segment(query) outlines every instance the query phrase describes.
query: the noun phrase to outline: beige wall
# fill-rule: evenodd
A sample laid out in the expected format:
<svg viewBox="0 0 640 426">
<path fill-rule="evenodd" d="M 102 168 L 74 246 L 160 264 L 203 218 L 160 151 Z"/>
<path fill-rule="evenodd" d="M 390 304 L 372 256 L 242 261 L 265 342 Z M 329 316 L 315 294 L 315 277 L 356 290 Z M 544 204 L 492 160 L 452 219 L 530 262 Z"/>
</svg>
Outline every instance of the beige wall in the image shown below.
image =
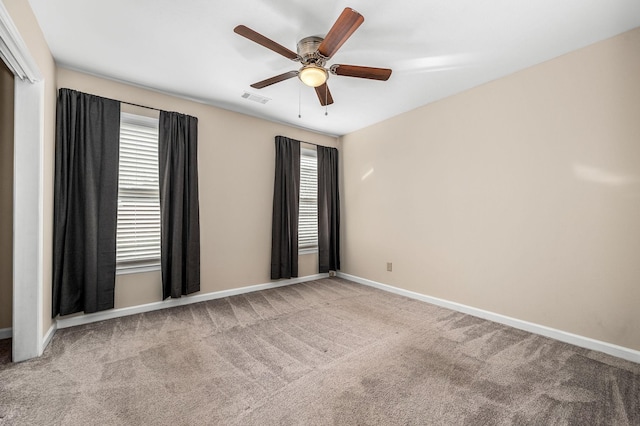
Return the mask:
<svg viewBox="0 0 640 426">
<path fill-rule="evenodd" d="M 44 165 L 43 171 L 44 187 L 44 215 L 43 232 L 44 236 L 43 295 L 43 334 L 47 333 L 52 324 L 51 313 L 51 291 L 52 239 L 54 147 L 55 133 L 56 75 L 56 67 L 42 32 L 28 2 L 24 0 L 2 0 L 4 4 L 40 71 L 45 84 L 44 133 L 44 151 L 43 155 Z"/>
<path fill-rule="evenodd" d="M 12 256 L 13 252 L 12 246 L 13 242 L 13 129 L 14 107 L 14 79 L 13 74 L 0 59 L 0 329 L 12 327 L 12 300 L 13 278 Z"/>
<path fill-rule="evenodd" d="M 161 109 L 177 111 L 199 117 L 199 177 L 201 232 L 201 293 L 205 293 L 270 282 L 271 223 L 275 153 L 274 137 L 279 134 L 304 141 L 329 146 L 337 146 L 337 139 L 174 97 L 59 68 L 58 73 L 58 86 Z M 160 273 L 119 275 L 116 281 L 116 308 L 127 307 L 161 300 Z M 317 254 L 300 255 L 300 276 L 317 274 Z"/>
<path fill-rule="evenodd" d="M 640 351 L 640 162 L 640 28 L 345 136 L 341 141 L 344 179 L 343 272 L 619 345 Z M 393 262 L 393 272 L 386 272 L 386 262 Z"/>
</svg>

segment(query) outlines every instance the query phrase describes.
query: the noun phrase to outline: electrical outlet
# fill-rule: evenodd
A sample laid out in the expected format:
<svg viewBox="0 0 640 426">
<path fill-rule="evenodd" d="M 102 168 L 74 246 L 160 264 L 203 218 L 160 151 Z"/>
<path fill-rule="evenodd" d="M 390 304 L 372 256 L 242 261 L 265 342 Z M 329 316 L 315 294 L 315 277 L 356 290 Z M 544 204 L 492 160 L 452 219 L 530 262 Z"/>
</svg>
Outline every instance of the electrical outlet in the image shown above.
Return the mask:
<svg viewBox="0 0 640 426">
<path fill-rule="evenodd" d="M 391 272 L 392 270 L 392 262 L 387 262 L 387 271 Z"/>
</svg>

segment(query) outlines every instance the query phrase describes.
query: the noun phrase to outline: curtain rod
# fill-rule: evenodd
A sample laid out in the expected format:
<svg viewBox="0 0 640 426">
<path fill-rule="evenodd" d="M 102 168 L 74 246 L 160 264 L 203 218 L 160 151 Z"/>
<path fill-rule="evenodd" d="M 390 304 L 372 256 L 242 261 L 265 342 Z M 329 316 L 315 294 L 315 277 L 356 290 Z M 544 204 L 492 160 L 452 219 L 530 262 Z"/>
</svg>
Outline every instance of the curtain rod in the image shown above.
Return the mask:
<svg viewBox="0 0 640 426">
<path fill-rule="evenodd" d="M 121 103 L 127 104 L 133 106 L 149 109 L 158 111 L 162 111 L 161 109 L 138 104 L 135 103 L 118 100 L 115 100 Z"/>
<path fill-rule="evenodd" d="M 160 109 L 159 108 L 151 107 L 143 105 L 125 101 L 120 100 L 107 97 L 94 94 L 89 94 L 92 96 L 121 103 L 143 108 L 159 111 L 164 111 Z M 70 90 L 82 93 L 85 93 L 83 92 L 77 91 L 76 89 L 72 89 L 68 88 L 67 90 Z"/>
<path fill-rule="evenodd" d="M 311 145 L 327 148 L 333 148 L 333 147 L 325 145 L 315 143 L 304 141 L 298 141 L 298 142 Z M 288 139 L 292 139 L 285 136 L 279 135 L 278 136 L 284 137 Z"/>
</svg>

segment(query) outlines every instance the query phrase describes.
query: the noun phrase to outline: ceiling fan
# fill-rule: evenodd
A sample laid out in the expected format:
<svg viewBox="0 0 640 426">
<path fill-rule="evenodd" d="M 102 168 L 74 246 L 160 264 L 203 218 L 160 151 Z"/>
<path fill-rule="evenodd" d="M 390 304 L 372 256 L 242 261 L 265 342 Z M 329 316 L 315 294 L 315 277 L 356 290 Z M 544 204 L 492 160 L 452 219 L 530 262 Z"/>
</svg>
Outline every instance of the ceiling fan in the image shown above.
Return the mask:
<svg viewBox="0 0 640 426">
<path fill-rule="evenodd" d="M 325 37 L 312 36 L 304 38 L 297 43 L 297 53 L 292 51 L 242 24 L 234 28 L 234 32 L 279 54 L 287 58 L 301 63 L 302 67 L 298 70 L 291 71 L 251 84 L 253 88 L 260 89 L 285 80 L 298 76 L 303 83 L 314 88 L 322 106 L 333 104 L 333 99 L 326 83 L 330 73 L 336 75 L 387 81 L 392 73 L 391 69 L 338 64 L 331 65 L 328 69 L 325 67 L 327 62 L 364 21 L 364 17 L 351 8 L 345 8 Z"/>
</svg>

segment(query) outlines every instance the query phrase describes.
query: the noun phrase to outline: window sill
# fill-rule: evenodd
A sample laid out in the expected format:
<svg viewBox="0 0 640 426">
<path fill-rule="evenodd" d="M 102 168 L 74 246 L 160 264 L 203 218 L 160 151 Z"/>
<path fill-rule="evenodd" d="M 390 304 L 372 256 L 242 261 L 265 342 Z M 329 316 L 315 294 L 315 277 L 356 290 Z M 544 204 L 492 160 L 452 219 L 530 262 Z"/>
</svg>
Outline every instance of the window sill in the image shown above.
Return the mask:
<svg viewBox="0 0 640 426">
<path fill-rule="evenodd" d="M 160 271 L 161 269 L 160 265 L 143 265 L 141 266 L 117 267 L 116 268 L 116 275 L 123 275 L 149 272 Z"/>
</svg>

